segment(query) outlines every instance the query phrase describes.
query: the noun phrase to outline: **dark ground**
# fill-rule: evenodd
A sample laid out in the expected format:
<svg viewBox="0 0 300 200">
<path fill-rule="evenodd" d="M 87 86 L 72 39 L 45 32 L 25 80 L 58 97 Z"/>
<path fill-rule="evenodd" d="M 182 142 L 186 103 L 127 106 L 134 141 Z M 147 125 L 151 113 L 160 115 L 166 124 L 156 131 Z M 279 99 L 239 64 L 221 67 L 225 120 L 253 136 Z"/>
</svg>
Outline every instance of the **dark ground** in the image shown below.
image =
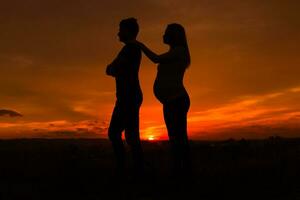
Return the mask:
<svg viewBox="0 0 300 200">
<path fill-rule="evenodd" d="M 143 181 L 135 181 L 132 177 L 130 171 L 130 159 L 129 157 L 128 177 L 120 180 L 115 177 L 113 171 L 114 162 L 110 144 L 107 140 L 93 139 L 58 139 L 48 140 L 44 139 L 0 140 L 0 200 L 7 200 L 14 199 L 18 200 L 79 199 L 89 200 L 114 199 L 211 199 L 300 199 L 300 139 L 269 138 L 265 140 L 241 140 L 237 141 L 231 140 L 219 142 L 191 141 L 191 146 L 194 169 L 192 179 L 179 181 L 170 178 L 169 167 L 169 154 L 167 142 L 144 142 L 143 145 L 147 164 L 146 168 L 147 174 Z"/>
</svg>

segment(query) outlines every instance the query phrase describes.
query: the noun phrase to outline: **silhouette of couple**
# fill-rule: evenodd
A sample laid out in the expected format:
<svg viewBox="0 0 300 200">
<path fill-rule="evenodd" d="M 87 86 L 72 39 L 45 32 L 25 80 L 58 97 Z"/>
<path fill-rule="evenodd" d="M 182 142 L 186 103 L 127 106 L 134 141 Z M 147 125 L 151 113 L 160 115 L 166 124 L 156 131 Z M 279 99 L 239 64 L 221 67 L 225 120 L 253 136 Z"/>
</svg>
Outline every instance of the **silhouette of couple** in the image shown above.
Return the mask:
<svg viewBox="0 0 300 200">
<path fill-rule="evenodd" d="M 139 81 L 138 75 L 141 59 L 141 51 L 153 62 L 158 64 L 157 70 L 157 74 L 154 85 L 154 93 L 157 99 L 162 103 L 164 118 L 168 132 L 172 156 L 173 173 L 184 173 L 189 170 L 190 164 L 189 149 L 189 145 L 187 133 L 187 114 L 190 104 L 190 100 L 187 92 L 183 84 L 183 79 L 185 71 L 190 63 L 190 55 L 184 28 L 179 24 L 174 23 L 167 26 L 165 33 L 163 37 L 163 42 L 169 46 L 169 51 L 159 55 L 152 51 L 142 43 L 136 40 L 139 30 L 139 26 L 135 18 L 129 18 L 121 21 L 119 25 L 119 40 L 125 44 L 113 62 L 107 66 L 106 73 L 116 79 L 116 103 L 112 115 L 108 131 L 108 135 L 113 147 L 116 158 L 117 170 L 120 175 L 124 174 L 125 164 L 125 151 L 122 140 L 122 133 L 125 129 L 125 138 L 128 145 L 130 146 L 133 158 L 134 168 L 134 174 L 141 175 L 144 171 L 144 161 L 139 132 L 139 112 L 143 97 Z"/>
</svg>

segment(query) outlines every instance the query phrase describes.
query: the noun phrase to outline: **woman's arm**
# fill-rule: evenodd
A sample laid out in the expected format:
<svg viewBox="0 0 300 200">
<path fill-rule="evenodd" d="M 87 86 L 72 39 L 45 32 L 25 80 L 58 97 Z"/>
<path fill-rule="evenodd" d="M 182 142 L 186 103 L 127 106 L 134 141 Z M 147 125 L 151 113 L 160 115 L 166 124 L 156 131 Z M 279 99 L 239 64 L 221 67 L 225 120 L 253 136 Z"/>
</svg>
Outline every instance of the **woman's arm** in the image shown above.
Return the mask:
<svg viewBox="0 0 300 200">
<path fill-rule="evenodd" d="M 142 43 L 138 41 L 136 41 L 136 45 L 137 43 L 141 49 L 144 53 L 151 61 L 155 63 L 159 63 L 173 61 L 174 59 L 178 59 L 178 58 L 182 57 L 183 52 L 182 51 L 181 52 L 182 48 L 178 47 L 170 49 L 171 50 L 163 54 L 159 55 L 155 53 L 151 50 L 145 45 Z"/>
<path fill-rule="evenodd" d="M 159 63 L 160 61 L 160 56 L 155 53 L 152 51 L 146 46 L 143 43 L 136 41 L 136 45 L 137 43 L 138 45 L 144 53 L 151 61 L 155 63 Z"/>
</svg>

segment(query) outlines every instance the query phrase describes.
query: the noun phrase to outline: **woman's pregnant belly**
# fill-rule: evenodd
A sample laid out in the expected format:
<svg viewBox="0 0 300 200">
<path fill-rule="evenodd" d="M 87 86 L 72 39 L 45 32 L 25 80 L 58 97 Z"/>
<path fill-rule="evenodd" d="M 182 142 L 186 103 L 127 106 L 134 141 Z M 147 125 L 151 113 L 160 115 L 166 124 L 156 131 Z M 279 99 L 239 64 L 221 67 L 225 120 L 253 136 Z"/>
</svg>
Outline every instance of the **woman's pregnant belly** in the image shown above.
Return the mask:
<svg viewBox="0 0 300 200">
<path fill-rule="evenodd" d="M 154 93 L 157 99 L 162 103 L 166 102 L 166 101 L 174 99 L 177 97 L 186 93 L 186 91 L 182 83 L 174 82 L 175 81 L 170 82 L 170 80 L 166 80 L 156 79 L 154 85 Z"/>
</svg>

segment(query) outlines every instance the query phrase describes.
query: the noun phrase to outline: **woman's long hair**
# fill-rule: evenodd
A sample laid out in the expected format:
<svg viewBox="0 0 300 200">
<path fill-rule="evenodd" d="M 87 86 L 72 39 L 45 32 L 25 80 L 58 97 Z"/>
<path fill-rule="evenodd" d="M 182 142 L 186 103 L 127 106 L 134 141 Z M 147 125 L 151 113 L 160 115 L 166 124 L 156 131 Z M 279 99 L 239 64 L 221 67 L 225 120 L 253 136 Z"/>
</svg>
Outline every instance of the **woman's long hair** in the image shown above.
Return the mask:
<svg viewBox="0 0 300 200">
<path fill-rule="evenodd" d="M 171 37 L 171 43 L 177 46 L 181 46 L 185 47 L 187 55 L 187 68 L 190 65 L 191 61 L 189 49 L 186 35 L 184 27 L 181 25 L 176 23 L 172 23 L 167 26 L 167 31 L 168 29 Z"/>
</svg>

